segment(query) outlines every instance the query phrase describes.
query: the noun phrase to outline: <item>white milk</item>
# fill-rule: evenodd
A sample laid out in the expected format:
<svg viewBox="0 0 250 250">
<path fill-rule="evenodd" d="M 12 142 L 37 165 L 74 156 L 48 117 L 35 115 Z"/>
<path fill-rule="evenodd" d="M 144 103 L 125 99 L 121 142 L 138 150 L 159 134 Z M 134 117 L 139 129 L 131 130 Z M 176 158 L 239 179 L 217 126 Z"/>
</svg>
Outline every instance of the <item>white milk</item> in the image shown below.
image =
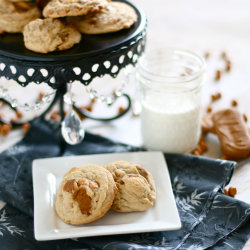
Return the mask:
<svg viewBox="0 0 250 250">
<path fill-rule="evenodd" d="M 137 79 L 140 84 L 142 109 L 141 118 L 141 129 L 144 146 L 152 150 L 157 150 L 172 153 L 184 153 L 191 152 L 197 145 L 200 134 L 200 120 L 201 92 L 202 86 L 205 79 L 205 63 L 204 59 L 191 52 L 182 50 L 170 49 L 161 53 L 143 57 L 139 62 L 137 73 Z"/>
<path fill-rule="evenodd" d="M 142 136 L 144 144 L 148 149 L 157 150 L 172 153 L 184 153 L 192 151 L 196 146 L 198 142 L 200 133 L 200 110 L 199 105 L 196 105 L 191 99 L 183 100 L 182 97 L 177 97 L 171 101 L 167 97 L 163 99 L 156 98 L 156 96 L 151 96 L 146 99 L 148 100 L 142 102 L 141 124 Z"/>
</svg>

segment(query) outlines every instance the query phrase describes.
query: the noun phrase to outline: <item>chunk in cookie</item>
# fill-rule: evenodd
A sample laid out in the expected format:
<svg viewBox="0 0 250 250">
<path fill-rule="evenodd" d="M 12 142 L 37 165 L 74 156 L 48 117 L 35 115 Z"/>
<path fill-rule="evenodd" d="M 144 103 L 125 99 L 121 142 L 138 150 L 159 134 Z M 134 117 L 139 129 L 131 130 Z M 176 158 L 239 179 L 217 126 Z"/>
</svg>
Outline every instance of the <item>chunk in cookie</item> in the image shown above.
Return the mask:
<svg viewBox="0 0 250 250">
<path fill-rule="evenodd" d="M 71 22 L 83 33 L 90 34 L 100 34 L 114 32 L 124 29 L 130 28 L 137 20 L 137 15 L 135 11 L 132 7 L 125 3 L 119 2 L 110 2 L 107 8 L 103 9 L 99 12 L 89 14 L 85 16 L 75 17 L 70 17 L 69 20 Z"/>
<path fill-rule="evenodd" d="M 40 17 L 41 14 L 40 11 L 36 5 L 32 3 L 28 3 L 23 1 L 17 2 L 11 2 L 8 0 L 0 0 L 0 27 L 1 33 L 7 32 L 8 33 L 21 33 L 23 30 L 25 25 L 31 21 Z"/>
<path fill-rule="evenodd" d="M 103 167 L 99 165 L 92 164 L 88 164 L 80 167 L 74 168 L 73 171 L 69 171 L 64 177 L 60 186 L 57 194 L 56 205 L 55 205 L 58 216 L 65 222 L 69 224 L 75 225 L 86 224 L 96 220 L 104 216 L 111 206 L 116 193 L 116 186 L 112 176 L 110 172 Z"/>
<path fill-rule="evenodd" d="M 81 38 L 81 34 L 76 28 L 71 25 L 64 22 L 58 19 L 47 18 L 49 19 L 37 19 L 31 22 L 24 27 L 24 33 L 23 31 L 25 47 L 35 52 L 44 53 L 60 50 L 64 50 L 68 49 L 72 47 L 76 44 L 80 42 Z"/>
<path fill-rule="evenodd" d="M 109 0 L 52 0 L 44 7 L 43 12 L 44 17 L 49 17 L 53 18 L 69 16 L 76 16 L 85 15 L 90 12 L 95 12 L 99 11 L 103 8 L 105 8 L 108 4 Z"/>
<path fill-rule="evenodd" d="M 153 177 L 147 170 L 138 164 L 131 162 L 121 160 L 113 162 L 104 167 L 112 173 L 112 174 L 118 189 L 118 191 L 115 197 L 112 207 L 115 211 L 119 212 L 123 212 L 144 211 L 149 208 L 153 205 L 156 198 L 156 191 L 154 182 Z"/>
</svg>

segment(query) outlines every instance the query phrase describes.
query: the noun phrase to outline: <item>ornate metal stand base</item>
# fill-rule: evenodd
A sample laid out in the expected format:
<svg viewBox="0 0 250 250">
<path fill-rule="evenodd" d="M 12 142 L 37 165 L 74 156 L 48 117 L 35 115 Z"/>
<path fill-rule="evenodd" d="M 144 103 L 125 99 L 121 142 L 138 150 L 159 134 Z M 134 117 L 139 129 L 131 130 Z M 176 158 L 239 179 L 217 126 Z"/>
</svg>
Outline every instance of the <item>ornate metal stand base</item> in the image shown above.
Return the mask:
<svg viewBox="0 0 250 250">
<path fill-rule="evenodd" d="M 101 77 L 107 74 L 116 77 L 120 70 L 128 65 L 135 65 L 145 48 L 146 32 L 146 18 L 142 11 L 141 11 L 132 4 L 126 1 L 124 1 L 134 8 L 138 16 L 138 21 L 129 29 L 109 34 L 95 35 L 84 35 L 80 44 L 67 51 L 48 53 L 50 54 L 39 54 L 28 50 L 24 47 L 22 34 L 4 34 L 0 36 L 0 76 L 4 76 L 8 79 L 13 79 L 23 87 L 27 86 L 31 81 L 39 84 L 44 82 L 56 90 L 55 96 L 49 106 L 41 115 L 44 116 L 59 99 L 60 101 L 60 107 L 61 119 L 63 119 L 63 97 L 67 90 L 66 84 L 78 81 L 87 86 L 96 77 Z M 103 118 L 92 117 L 91 114 L 84 112 L 74 105 L 73 107 L 76 111 L 88 118 L 103 121 L 108 121 L 116 119 L 127 113 L 131 106 L 131 102 L 130 97 L 126 94 L 122 94 L 121 97 L 127 98 L 127 106 L 124 112 L 113 117 Z M 11 108 L 13 105 L 10 100 L 5 100 L 2 98 Z M 13 123 L 13 126 L 19 126 L 23 123 Z M 114 101 L 120 97 L 120 95 L 116 95 Z M 13 110 L 17 109 L 14 105 Z"/>
</svg>

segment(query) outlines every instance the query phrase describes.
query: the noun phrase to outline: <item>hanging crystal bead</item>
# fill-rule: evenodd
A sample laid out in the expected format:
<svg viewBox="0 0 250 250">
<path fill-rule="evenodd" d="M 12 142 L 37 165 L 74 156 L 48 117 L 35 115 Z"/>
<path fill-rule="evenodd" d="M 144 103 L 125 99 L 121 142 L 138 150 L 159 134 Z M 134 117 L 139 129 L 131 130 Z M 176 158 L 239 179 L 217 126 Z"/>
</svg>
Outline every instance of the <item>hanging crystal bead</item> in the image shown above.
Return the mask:
<svg viewBox="0 0 250 250">
<path fill-rule="evenodd" d="M 66 116 L 62 123 L 61 130 L 63 137 L 67 143 L 72 145 L 79 144 L 83 139 L 85 135 L 85 131 L 82 125 L 82 123 L 79 117 L 75 111 L 73 110 L 71 110 Z"/>
<path fill-rule="evenodd" d="M 68 91 L 64 96 L 64 102 L 69 105 L 71 106 L 70 111 L 66 116 L 63 121 L 61 125 L 61 132 L 64 139 L 67 143 L 73 145 L 78 144 L 84 139 L 85 133 L 82 123 L 79 116 L 78 115 L 73 109 L 73 105 L 72 90 L 72 83 L 71 83 L 69 84 L 68 85 Z"/>
</svg>

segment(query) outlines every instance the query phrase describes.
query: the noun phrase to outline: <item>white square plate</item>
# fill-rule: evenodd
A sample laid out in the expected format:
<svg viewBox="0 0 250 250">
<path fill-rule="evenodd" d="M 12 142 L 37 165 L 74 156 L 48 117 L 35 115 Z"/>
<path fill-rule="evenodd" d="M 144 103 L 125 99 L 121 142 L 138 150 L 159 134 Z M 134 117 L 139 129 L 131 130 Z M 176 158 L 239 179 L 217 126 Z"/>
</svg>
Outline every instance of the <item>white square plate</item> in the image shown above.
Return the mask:
<svg viewBox="0 0 250 250">
<path fill-rule="evenodd" d="M 124 153 L 102 154 L 78 156 L 62 157 L 33 160 L 33 181 L 34 203 L 34 218 L 35 238 L 38 240 L 49 240 L 81 237 L 131 233 L 161 231 L 181 229 L 181 224 L 173 194 L 167 167 L 163 154 L 159 152 L 134 152 L 130 153 Z M 102 218 L 92 223 L 80 226 L 72 226 L 64 223 L 57 215 L 54 208 L 56 195 L 57 190 L 64 175 L 68 170 L 75 166 L 79 166 L 90 163 L 97 164 L 105 164 L 118 160 L 126 160 L 135 162 L 144 166 L 147 170 L 151 172 L 155 181 L 157 193 L 157 198 L 154 206 L 143 212 L 119 213 L 111 210 Z"/>
</svg>

